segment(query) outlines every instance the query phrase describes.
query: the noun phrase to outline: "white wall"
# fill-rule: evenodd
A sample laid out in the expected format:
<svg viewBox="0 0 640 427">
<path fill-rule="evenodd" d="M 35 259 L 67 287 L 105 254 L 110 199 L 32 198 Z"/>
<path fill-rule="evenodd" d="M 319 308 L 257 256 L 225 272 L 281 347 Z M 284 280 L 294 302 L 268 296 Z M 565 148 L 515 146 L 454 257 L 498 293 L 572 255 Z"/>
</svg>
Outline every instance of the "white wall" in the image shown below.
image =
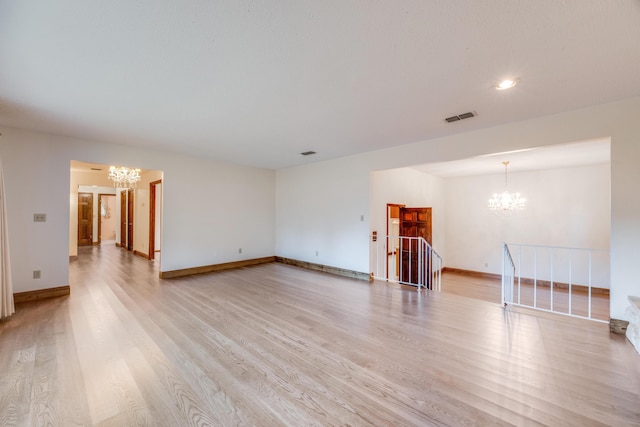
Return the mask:
<svg viewBox="0 0 640 427">
<path fill-rule="evenodd" d="M 164 167 L 163 190 L 163 231 L 161 269 L 166 271 L 270 256 L 274 256 L 275 236 L 274 228 L 275 218 L 275 172 L 270 170 L 232 165 L 174 155 L 169 158 L 170 164 Z"/>
<path fill-rule="evenodd" d="M 278 170 L 276 174 L 277 191 L 276 204 L 276 255 L 317 262 L 364 272 L 369 272 L 369 218 L 365 224 L 358 224 L 359 215 L 369 209 L 369 171 L 396 168 L 425 163 L 455 160 L 486 154 L 607 137 L 611 137 L 612 152 L 611 169 L 611 317 L 624 319 L 628 294 L 640 294 L 640 272 L 637 268 L 637 246 L 640 241 L 640 193 L 636 188 L 640 180 L 640 108 L 640 97 L 617 102 L 450 136 L 310 165 Z M 314 258 L 312 250 L 319 248 L 340 248 L 323 259 Z"/>
<path fill-rule="evenodd" d="M 609 250 L 610 222 L 610 167 L 608 163 L 588 166 L 517 173 L 509 173 L 509 191 L 519 191 L 527 200 L 527 209 L 515 216 L 505 218 L 496 216 L 487 210 L 487 201 L 491 195 L 504 189 L 504 174 L 452 178 L 446 179 L 446 235 L 448 252 L 445 266 L 499 274 L 501 270 L 501 242 L 534 245 L 542 245 Z M 546 266 L 540 261 L 538 278 L 549 278 Z M 597 283 L 602 287 L 609 287 L 608 279 Z M 608 264 L 603 266 L 608 274 Z M 574 275 L 573 283 L 579 279 Z M 581 277 L 582 283 L 588 283 Z M 556 275 L 556 280 L 563 280 Z"/>
<path fill-rule="evenodd" d="M 358 271 L 368 273 L 369 268 L 368 261 L 369 246 L 367 236 L 369 232 L 369 169 L 364 165 L 360 165 L 351 158 L 344 158 L 329 162 L 315 163 L 305 167 L 291 168 L 276 171 L 276 252 L 278 256 Z"/>
<path fill-rule="evenodd" d="M 270 170 L 226 164 L 157 150 L 139 149 L 111 144 L 99 143 L 3 127 L 0 130 L 0 153 L 4 168 L 14 291 L 19 292 L 56 287 L 69 284 L 68 266 L 71 235 L 70 215 L 73 198 L 70 194 L 70 159 L 102 164 L 115 164 L 164 171 L 163 189 L 164 203 L 163 255 L 161 261 L 161 271 L 165 271 L 274 255 L 275 241 L 274 231 L 275 215 L 275 173 Z M 33 223 L 33 213 L 47 213 L 47 223 Z M 32 279 L 32 272 L 35 268 L 42 271 L 42 279 Z M 243 247 L 243 254 L 238 254 L 238 247 Z"/>
</svg>

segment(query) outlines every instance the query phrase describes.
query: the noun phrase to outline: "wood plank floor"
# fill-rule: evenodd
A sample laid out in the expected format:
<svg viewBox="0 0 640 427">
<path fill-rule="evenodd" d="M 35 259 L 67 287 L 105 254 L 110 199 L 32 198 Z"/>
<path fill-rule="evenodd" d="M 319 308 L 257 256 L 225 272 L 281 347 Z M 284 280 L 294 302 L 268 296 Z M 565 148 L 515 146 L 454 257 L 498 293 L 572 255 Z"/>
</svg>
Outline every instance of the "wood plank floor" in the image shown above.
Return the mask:
<svg viewBox="0 0 640 427">
<path fill-rule="evenodd" d="M 622 336 L 609 335 L 608 325 L 584 320 L 503 310 L 500 305 L 448 293 L 421 292 L 380 282 L 370 283 L 274 264 L 171 280 L 159 280 L 153 264 L 114 247 L 81 249 L 78 260 L 71 263 L 71 296 L 21 305 L 11 320 L 0 324 L 0 426 L 53 425 L 150 426 L 309 426 L 548 425 L 553 426 L 640 425 L 640 356 Z"/>
</svg>

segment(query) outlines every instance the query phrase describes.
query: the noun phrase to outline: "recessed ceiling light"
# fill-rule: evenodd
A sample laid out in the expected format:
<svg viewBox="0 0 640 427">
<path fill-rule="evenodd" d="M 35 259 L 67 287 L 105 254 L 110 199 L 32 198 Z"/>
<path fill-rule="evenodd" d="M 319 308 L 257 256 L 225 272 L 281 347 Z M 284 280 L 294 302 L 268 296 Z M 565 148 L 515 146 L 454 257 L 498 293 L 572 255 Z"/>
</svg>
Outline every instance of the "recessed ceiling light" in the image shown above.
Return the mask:
<svg viewBox="0 0 640 427">
<path fill-rule="evenodd" d="M 508 89 L 513 87 L 519 83 L 519 79 L 515 79 L 511 80 L 510 79 L 506 79 L 497 84 L 495 87 L 498 90 L 503 90 Z"/>
</svg>

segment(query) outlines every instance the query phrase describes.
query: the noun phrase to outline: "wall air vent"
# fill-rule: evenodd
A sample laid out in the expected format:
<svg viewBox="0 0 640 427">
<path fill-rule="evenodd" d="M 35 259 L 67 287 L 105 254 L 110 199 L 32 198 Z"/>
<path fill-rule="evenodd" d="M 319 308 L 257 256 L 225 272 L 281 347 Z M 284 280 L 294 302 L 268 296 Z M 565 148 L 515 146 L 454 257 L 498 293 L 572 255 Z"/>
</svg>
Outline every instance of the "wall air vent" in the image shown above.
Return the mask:
<svg viewBox="0 0 640 427">
<path fill-rule="evenodd" d="M 449 123 L 450 123 L 469 118 L 474 117 L 477 115 L 473 112 L 469 112 L 465 113 L 449 117 L 444 120 Z"/>
<path fill-rule="evenodd" d="M 302 154 L 300 155 L 306 156 L 313 155 L 317 153 L 314 151 L 306 151 L 299 154 Z"/>
</svg>

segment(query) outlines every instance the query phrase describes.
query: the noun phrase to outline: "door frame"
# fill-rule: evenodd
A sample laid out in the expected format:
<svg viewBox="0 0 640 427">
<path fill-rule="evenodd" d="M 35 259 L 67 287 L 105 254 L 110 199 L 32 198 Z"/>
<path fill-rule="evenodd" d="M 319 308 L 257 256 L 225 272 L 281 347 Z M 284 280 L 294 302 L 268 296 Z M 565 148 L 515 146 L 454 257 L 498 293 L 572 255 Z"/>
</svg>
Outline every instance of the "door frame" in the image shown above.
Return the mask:
<svg viewBox="0 0 640 427">
<path fill-rule="evenodd" d="M 126 242 L 127 244 L 126 248 L 130 251 L 134 252 L 134 208 L 135 208 L 134 204 L 135 202 L 134 189 L 129 189 L 127 192 L 127 228 L 127 238 Z"/>
<path fill-rule="evenodd" d="M 402 208 L 407 206 L 404 204 L 387 203 L 386 208 L 386 219 L 385 252 L 386 256 L 385 258 L 386 266 L 385 264 L 386 272 L 386 279 L 389 280 L 389 256 L 394 255 L 389 253 L 389 220 L 391 212 L 390 209 L 393 207 Z"/>
<path fill-rule="evenodd" d="M 162 180 L 158 180 L 150 182 L 149 203 L 149 249 L 148 260 L 155 260 L 155 244 L 156 216 L 156 205 L 157 195 L 156 197 L 157 185 L 162 184 Z"/>
<path fill-rule="evenodd" d="M 117 191 L 120 196 L 120 220 L 119 224 L 120 232 L 120 240 L 117 244 L 122 248 L 126 249 L 126 245 L 127 239 L 126 241 L 127 229 L 127 206 L 126 191 Z"/>
</svg>

